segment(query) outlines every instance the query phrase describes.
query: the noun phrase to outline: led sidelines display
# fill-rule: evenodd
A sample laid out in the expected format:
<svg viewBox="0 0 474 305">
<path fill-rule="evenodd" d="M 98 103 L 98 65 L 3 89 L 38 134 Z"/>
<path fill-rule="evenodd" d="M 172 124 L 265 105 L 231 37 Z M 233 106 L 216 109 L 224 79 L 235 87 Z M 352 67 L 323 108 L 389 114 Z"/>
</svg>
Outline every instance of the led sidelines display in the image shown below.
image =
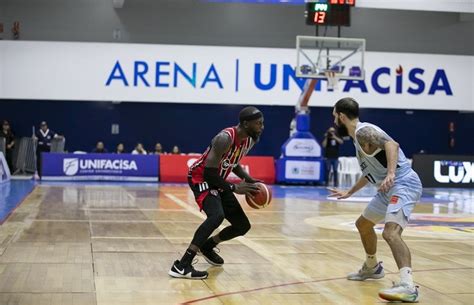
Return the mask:
<svg viewBox="0 0 474 305">
<path fill-rule="evenodd" d="M 160 155 L 160 182 L 187 182 L 189 166 L 193 164 L 201 155 Z M 240 164 L 254 179 L 261 180 L 267 184 L 273 184 L 275 181 L 274 157 L 252 156 L 246 156 L 241 160 Z M 233 182 L 241 181 L 232 172 L 227 180 Z"/>
<path fill-rule="evenodd" d="M 413 156 L 413 167 L 420 177 L 421 180 L 424 187 L 449 187 L 470 188 L 474 188 L 474 156 L 433 155 L 418 154 Z"/>
<path fill-rule="evenodd" d="M 74 154 L 42 153 L 42 180 L 48 180 L 65 181 L 70 180 L 83 181 L 99 180 L 114 181 L 133 181 L 158 182 L 159 165 L 158 161 L 159 157 L 154 155 L 110 154 Z"/>
</svg>

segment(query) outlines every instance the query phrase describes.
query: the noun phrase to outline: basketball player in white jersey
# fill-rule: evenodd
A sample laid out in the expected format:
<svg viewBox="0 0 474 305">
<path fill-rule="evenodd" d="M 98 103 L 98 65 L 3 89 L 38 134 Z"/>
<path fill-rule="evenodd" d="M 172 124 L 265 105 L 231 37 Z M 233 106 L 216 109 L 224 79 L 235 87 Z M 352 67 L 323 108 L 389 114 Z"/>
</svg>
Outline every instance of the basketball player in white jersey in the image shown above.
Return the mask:
<svg viewBox="0 0 474 305">
<path fill-rule="evenodd" d="M 418 287 L 414 285 L 411 266 L 411 255 L 409 249 L 401 237 L 403 230 L 407 226 L 410 215 L 416 203 L 421 197 L 422 187 L 419 177 L 412 169 L 399 145 L 379 127 L 372 124 L 359 121 L 359 105 L 353 98 L 343 98 L 336 103 L 333 112 L 339 135 L 349 135 L 354 141 L 357 156 L 363 175 L 355 185 L 347 191 L 331 189 L 331 196 L 341 199 L 348 198 L 370 182 L 378 188 L 378 192 L 370 202 L 356 223 L 366 254 L 366 260 L 359 271 L 348 275 L 347 279 L 361 281 L 368 279 L 379 279 L 384 277 L 383 265 L 376 258 L 377 237 L 374 230 L 374 225 L 384 220 L 385 226 L 382 235 L 390 247 L 395 260 L 400 271 L 400 283 L 395 284 L 392 288 L 380 290 L 379 297 L 391 301 L 417 302 L 419 297 Z"/>
</svg>

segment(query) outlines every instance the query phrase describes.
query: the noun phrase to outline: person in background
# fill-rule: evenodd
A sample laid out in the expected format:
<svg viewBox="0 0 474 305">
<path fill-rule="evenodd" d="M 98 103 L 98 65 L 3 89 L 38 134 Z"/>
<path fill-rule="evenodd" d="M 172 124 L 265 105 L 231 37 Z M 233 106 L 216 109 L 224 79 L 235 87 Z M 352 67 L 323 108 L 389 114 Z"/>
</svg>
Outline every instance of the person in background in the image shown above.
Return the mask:
<svg viewBox="0 0 474 305">
<path fill-rule="evenodd" d="M 330 127 L 324 135 L 324 139 L 322 143 L 324 149 L 324 154 L 326 166 L 326 185 L 330 184 L 329 183 L 329 174 L 332 167 L 333 171 L 334 186 L 337 187 L 338 183 L 338 170 L 337 172 L 338 165 L 339 149 L 339 145 L 343 144 L 343 139 L 337 136 L 336 131 L 334 127 Z"/>
<path fill-rule="evenodd" d="M 173 147 L 171 153 L 172 154 L 177 155 L 181 154 L 181 152 L 178 146 L 176 145 L 174 146 Z"/>
<path fill-rule="evenodd" d="M 116 148 L 116 154 L 121 154 L 125 153 L 124 145 L 123 143 L 119 143 Z"/>
<path fill-rule="evenodd" d="M 155 149 L 153 153 L 153 154 L 157 155 L 164 154 L 164 152 L 161 144 L 160 143 L 156 143 L 155 145 Z"/>
<path fill-rule="evenodd" d="M 40 125 L 40 129 L 38 130 L 33 138 L 38 140 L 37 149 L 36 154 L 37 152 L 37 167 L 38 173 L 41 177 L 41 157 L 42 153 L 49 153 L 51 150 L 51 142 L 53 138 L 61 138 L 63 137 L 59 135 L 53 131 L 48 128 L 48 125 L 46 121 L 42 121 Z"/>
<path fill-rule="evenodd" d="M 13 164 L 12 159 L 13 151 L 15 144 L 15 138 L 13 133 L 11 130 L 9 122 L 7 120 L 3 120 L 2 123 L 2 129 L 0 133 L 0 138 L 5 138 L 5 156 L 10 172 L 13 172 Z"/>
<path fill-rule="evenodd" d="M 98 141 L 95 148 L 92 152 L 93 153 L 108 153 L 108 151 L 105 147 L 103 142 L 102 141 Z"/>
<path fill-rule="evenodd" d="M 135 148 L 132 152 L 132 154 L 138 154 L 147 155 L 147 153 L 145 149 L 144 148 L 142 143 L 137 143 L 136 147 Z"/>
</svg>

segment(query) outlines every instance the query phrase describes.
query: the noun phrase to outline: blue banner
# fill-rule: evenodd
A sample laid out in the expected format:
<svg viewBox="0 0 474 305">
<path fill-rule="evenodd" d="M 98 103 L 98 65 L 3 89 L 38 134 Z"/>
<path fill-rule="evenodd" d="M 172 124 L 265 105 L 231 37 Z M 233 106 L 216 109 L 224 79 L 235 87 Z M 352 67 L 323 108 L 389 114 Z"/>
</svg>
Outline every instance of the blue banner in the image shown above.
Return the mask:
<svg viewBox="0 0 474 305">
<path fill-rule="evenodd" d="M 159 156 L 155 155 L 110 154 L 71 154 L 49 153 L 42 153 L 42 180 L 67 181 L 74 180 L 76 181 L 81 180 L 90 181 L 94 180 L 117 181 L 133 181 L 158 182 L 159 166 Z"/>
</svg>

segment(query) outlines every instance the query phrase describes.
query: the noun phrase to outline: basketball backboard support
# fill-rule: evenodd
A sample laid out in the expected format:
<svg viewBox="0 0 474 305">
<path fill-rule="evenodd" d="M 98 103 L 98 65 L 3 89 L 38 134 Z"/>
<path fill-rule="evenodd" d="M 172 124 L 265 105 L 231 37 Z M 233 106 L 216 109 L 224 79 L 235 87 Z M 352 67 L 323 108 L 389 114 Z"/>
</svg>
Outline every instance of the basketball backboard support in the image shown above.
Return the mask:
<svg viewBox="0 0 474 305">
<path fill-rule="evenodd" d="M 365 46 L 366 46 L 365 39 L 325 37 L 309 36 L 297 36 L 296 42 L 297 56 L 296 76 L 304 78 L 327 79 L 328 75 L 346 80 L 363 80 L 365 76 L 364 64 Z"/>
</svg>

